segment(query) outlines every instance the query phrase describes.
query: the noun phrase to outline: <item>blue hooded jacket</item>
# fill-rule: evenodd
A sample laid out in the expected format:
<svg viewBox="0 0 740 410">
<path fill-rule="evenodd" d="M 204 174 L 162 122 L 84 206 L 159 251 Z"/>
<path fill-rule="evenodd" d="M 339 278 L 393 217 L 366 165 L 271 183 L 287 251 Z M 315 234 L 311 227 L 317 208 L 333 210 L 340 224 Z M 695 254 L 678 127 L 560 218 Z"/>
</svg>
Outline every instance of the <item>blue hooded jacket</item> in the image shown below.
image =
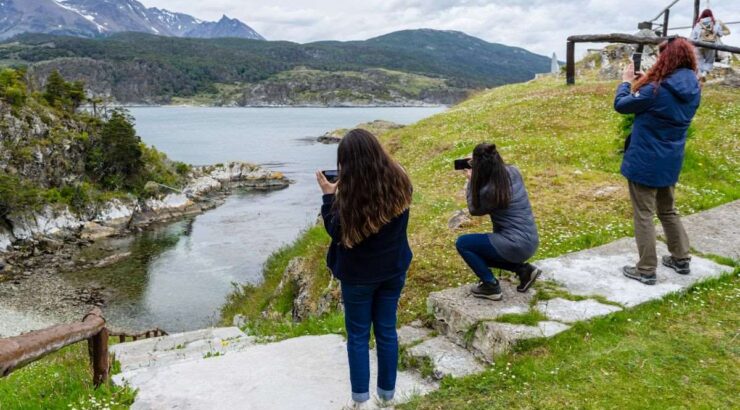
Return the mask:
<svg viewBox="0 0 740 410">
<path fill-rule="evenodd" d="M 614 104 L 615 110 L 622 114 L 636 114 L 630 144 L 625 153 L 620 172 L 630 181 L 653 188 L 661 188 L 673 186 L 677 183 L 683 161 L 688 128 L 700 104 L 701 96 L 701 89 L 695 72 L 689 69 L 679 69 L 663 81 L 659 86 L 655 83 L 647 84 L 633 94 L 630 89 L 630 83 L 624 82 L 618 88 Z"/>
</svg>

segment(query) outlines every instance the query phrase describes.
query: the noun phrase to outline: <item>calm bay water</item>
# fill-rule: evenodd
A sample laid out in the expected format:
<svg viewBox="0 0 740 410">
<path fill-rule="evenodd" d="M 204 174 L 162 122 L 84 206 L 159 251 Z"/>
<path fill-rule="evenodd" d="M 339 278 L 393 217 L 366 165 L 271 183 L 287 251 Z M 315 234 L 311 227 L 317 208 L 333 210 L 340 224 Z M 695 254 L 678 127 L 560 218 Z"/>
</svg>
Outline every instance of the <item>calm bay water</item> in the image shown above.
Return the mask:
<svg viewBox="0 0 740 410">
<path fill-rule="evenodd" d="M 219 310 L 234 283 L 260 283 L 262 265 L 269 255 L 280 247 L 293 241 L 301 231 L 315 221 L 320 205 L 320 195 L 312 173 L 317 169 L 335 168 L 337 146 L 315 143 L 316 137 L 333 129 L 351 127 L 359 123 L 380 119 L 409 124 L 444 110 L 444 108 L 249 108 L 141 107 L 130 110 L 136 121 L 136 129 L 146 143 L 153 145 L 173 159 L 199 165 L 239 160 L 257 163 L 283 172 L 296 182 L 286 189 L 272 192 L 240 191 L 229 197 L 223 205 L 196 217 L 153 229 L 128 238 L 108 241 L 97 245 L 132 254 L 128 259 L 111 267 L 68 274 L 69 281 L 104 286 L 108 303 L 105 308 L 106 316 L 113 326 L 134 330 L 157 326 L 172 332 L 204 327 L 218 322 Z"/>
</svg>

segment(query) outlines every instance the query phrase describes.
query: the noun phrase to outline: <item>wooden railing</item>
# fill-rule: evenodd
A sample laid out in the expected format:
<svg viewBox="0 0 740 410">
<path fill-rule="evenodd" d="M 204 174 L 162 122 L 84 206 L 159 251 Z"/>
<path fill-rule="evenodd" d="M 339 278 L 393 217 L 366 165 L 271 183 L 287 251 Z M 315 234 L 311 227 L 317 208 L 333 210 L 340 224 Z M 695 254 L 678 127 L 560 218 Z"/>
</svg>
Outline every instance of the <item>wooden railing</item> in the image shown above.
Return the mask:
<svg viewBox="0 0 740 410">
<path fill-rule="evenodd" d="M 642 48 L 646 45 L 657 45 L 668 39 L 669 21 L 671 8 L 677 4 L 679 0 L 674 0 L 666 7 L 651 21 L 639 23 L 637 29 L 653 29 L 653 22 L 663 16 L 662 33 L 662 37 L 643 37 L 620 33 L 587 35 L 576 35 L 568 37 L 567 41 L 566 60 L 566 81 L 569 86 L 575 84 L 575 44 L 584 42 L 595 43 L 621 43 L 634 44 L 638 45 L 638 53 L 642 53 Z M 687 40 L 695 46 L 703 48 L 711 49 L 728 52 L 736 54 L 740 54 L 740 48 L 721 44 L 710 43 L 699 41 Z M 692 24 L 698 19 L 700 7 L 700 0 L 694 0 L 694 16 Z"/>
<path fill-rule="evenodd" d="M 568 37 L 567 48 L 566 75 L 566 80 L 569 85 L 575 84 L 575 44 L 583 42 L 598 43 L 608 42 L 609 43 L 622 43 L 644 45 L 657 45 L 668 39 L 667 37 L 641 37 L 627 34 L 617 33 L 611 34 L 583 35 L 576 35 Z M 709 43 L 700 41 L 687 40 L 698 47 L 724 51 L 736 54 L 740 54 L 740 47 L 736 47 L 722 44 Z"/>
<path fill-rule="evenodd" d="M 106 322 L 99 308 L 95 308 L 91 312 L 84 316 L 81 322 L 69 324 L 56 325 L 45 329 L 29 332 L 21 335 L 0 340 L 0 377 L 6 377 L 12 372 L 47 355 L 67 346 L 86 340 L 88 341 L 88 347 L 93 373 L 93 382 L 96 387 L 106 382 L 109 378 L 111 362 L 108 350 L 108 340 L 111 335 L 118 336 L 120 341 L 124 342 L 128 336 L 134 339 L 166 335 L 168 334 L 159 328 L 133 335 L 121 332 L 109 332 L 105 326 Z"/>
</svg>

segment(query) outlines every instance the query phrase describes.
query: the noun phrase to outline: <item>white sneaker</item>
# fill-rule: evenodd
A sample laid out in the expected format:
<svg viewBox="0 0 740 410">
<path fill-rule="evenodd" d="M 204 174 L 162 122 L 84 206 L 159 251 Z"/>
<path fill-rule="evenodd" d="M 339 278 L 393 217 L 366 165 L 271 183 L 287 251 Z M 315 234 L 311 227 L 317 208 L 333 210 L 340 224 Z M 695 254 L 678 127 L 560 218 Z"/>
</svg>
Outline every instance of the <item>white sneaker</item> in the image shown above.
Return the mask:
<svg viewBox="0 0 740 410">
<path fill-rule="evenodd" d="M 350 399 L 347 404 L 343 408 L 343 410 L 368 410 L 373 408 L 372 405 L 371 400 L 369 400 L 362 402 L 357 402 L 351 399 Z"/>
</svg>

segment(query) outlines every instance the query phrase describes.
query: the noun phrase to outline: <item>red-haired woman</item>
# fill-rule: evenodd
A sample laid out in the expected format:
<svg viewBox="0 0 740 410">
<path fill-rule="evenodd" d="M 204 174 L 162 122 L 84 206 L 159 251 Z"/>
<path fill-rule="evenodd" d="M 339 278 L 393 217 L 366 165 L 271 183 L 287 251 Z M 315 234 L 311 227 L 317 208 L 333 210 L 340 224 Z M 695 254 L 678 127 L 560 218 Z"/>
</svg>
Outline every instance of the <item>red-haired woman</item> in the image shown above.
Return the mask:
<svg viewBox="0 0 740 410">
<path fill-rule="evenodd" d="M 689 241 L 674 204 L 674 187 L 678 180 L 683 161 L 688 128 L 700 104 L 701 90 L 697 77 L 697 61 L 694 47 L 684 38 L 672 38 L 660 44 L 658 60 L 645 75 L 635 75 L 633 65 L 628 66 L 623 74 L 623 82 L 618 88 L 614 104 L 616 111 L 623 114 L 636 114 L 631 139 L 624 156 L 621 172 L 629 180 L 629 190 L 634 213 L 634 228 L 639 256 L 637 265 L 623 267 L 623 275 L 649 285 L 656 284 L 657 255 L 656 250 L 656 236 L 653 218 L 656 213 L 664 229 L 670 255 L 662 257 L 662 264 L 681 274 L 690 274 Z"/>
<path fill-rule="evenodd" d="M 723 35 L 730 35 L 729 31 L 725 25 L 715 19 L 713 12 L 709 9 L 705 9 L 699 16 L 694 26 L 691 36 L 692 40 L 710 43 L 718 43 Z M 703 79 L 708 72 L 712 71 L 716 56 L 716 50 L 703 48 L 698 48 L 697 52 L 700 74 Z"/>
</svg>

